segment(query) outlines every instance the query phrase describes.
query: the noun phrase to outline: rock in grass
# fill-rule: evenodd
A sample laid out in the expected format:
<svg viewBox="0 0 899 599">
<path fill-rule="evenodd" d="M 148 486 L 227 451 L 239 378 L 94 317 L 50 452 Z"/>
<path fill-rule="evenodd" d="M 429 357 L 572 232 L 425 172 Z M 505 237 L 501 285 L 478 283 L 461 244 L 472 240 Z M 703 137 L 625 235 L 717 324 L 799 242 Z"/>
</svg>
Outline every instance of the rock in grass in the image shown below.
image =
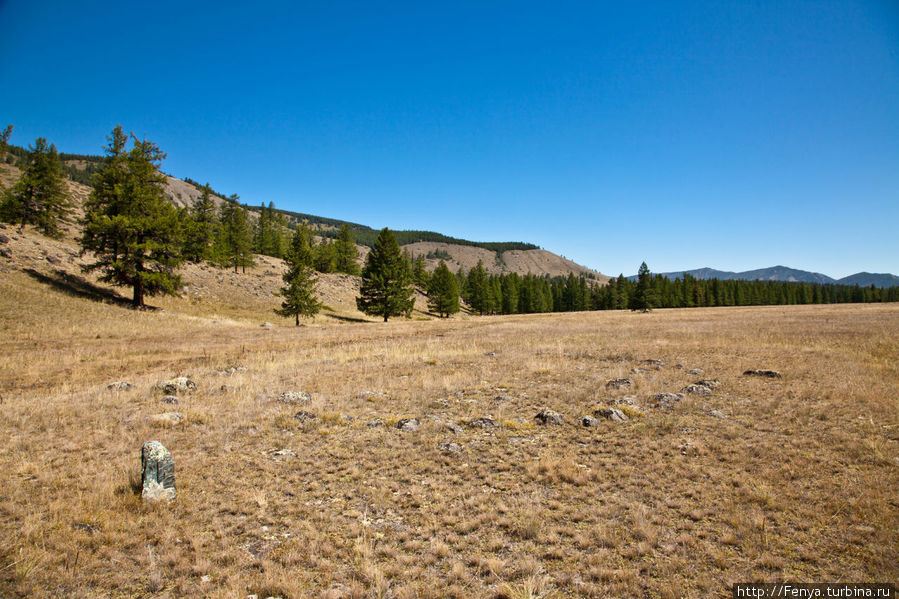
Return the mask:
<svg viewBox="0 0 899 599">
<path fill-rule="evenodd" d="M 445 454 L 458 454 L 462 452 L 462 447 L 459 443 L 453 442 L 446 442 L 438 444 L 438 450 Z"/>
<path fill-rule="evenodd" d="M 295 419 L 301 423 L 304 423 L 316 419 L 317 417 L 316 415 L 310 412 L 306 411 L 298 411 L 294 416 Z"/>
<path fill-rule="evenodd" d="M 369 428 L 378 428 L 383 426 L 384 422 L 382 418 L 376 418 L 369 420 L 365 425 Z"/>
<path fill-rule="evenodd" d="M 709 388 L 713 390 L 720 386 L 720 383 L 719 379 L 706 379 L 700 380 L 695 382 L 694 384 L 704 386 Z"/>
<path fill-rule="evenodd" d="M 186 377 L 179 377 L 158 383 L 157 387 L 161 389 L 166 395 L 174 395 L 179 392 L 192 391 L 196 390 L 197 387 L 195 382 Z"/>
<path fill-rule="evenodd" d="M 411 432 L 417 431 L 420 425 L 420 421 L 416 418 L 405 418 L 407 419 L 402 419 L 397 422 L 396 428 L 400 430 Z"/>
<path fill-rule="evenodd" d="M 666 392 L 664 393 L 660 393 L 652 396 L 650 400 L 650 407 L 657 409 L 669 409 L 674 407 L 678 403 L 684 399 L 684 393 L 670 393 Z"/>
<path fill-rule="evenodd" d="M 173 426 L 182 422 L 185 417 L 183 413 L 179 412 L 167 412 L 165 413 L 157 414 L 150 417 L 151 422 L 155 425 L 160 426 Z"/>
<path fill-rule="evenodd" d="M 692 384 L 685 387 L 681 390 L 681 393 L 685 393 L 692 394 L 708 396 L 708 395 L 712 395 L 712 389 L 704 385 L 696 384 Z"/>
<path fill-rule="evenodd" d="M 159 442 L 154 440 L 143 444 L 141 452 L 142 486 L 142 497 L 145 501 L 172 500 L 176 498 L 175 481 L 175 472 L 174 461 L 170 452 Z"/>
<path fill-rule="evenodd" d="M 107 385 L 107 389 L 113 391 L 128 391 L 133 389 L 133 385 L 131 383 L 123 381 L 117 381 Z"/>
<path fill-rule="evenodd" d="M 444 424 L 445 429 L 454 434 L 460 434 L 464 433 L 463 428 L 454 423 L 450 422 Z"/>
<path fill-rule="evenodd" d="M 619 389 L 625 387 L 629 388 L 629 387 L 633 386 L 633 380 L 626 378 L 617 378 L 608 381 L 606 385 L 608 388 Z"/>
<path fill-rule="evenodd" d="M 759 376 L 771 378 L 782 378 L 782 374 L 780 372 L 772 370 L 763 370 L 752 369 L 746 370 L 743 374 L 747 376 Z"/>
<path fill-rule="evenodd" d="M 468 421 L 467 425 L 474 428 L 487 429 L 491 429 L 495 428 L 499 425 L 493 418 L 487 417 L 482 417 L 480 418 L 476 418 Z"/>
<path fill-rule="evenodd" d="M 173 395 L 164 395 L 166 396 L 162 397 L 160 401 L 167 404 L 175 405 L 179 404 L 179 398 Z"/>
<path fill-rule="evenodd" d="M 278 397 L 278 401 L 289 404 L 307 403 L 311 401 L 311 396 L 307 393 L 299 391 L 289 391 L 281 393 Z"/>
<path fill-rule="evenodd" d="M 585 415 L 580 418 L 580 422 L 582 426 L 587 427 L 591 427 L 597 425 L 599 421 L 594 417 L 589 415 Z"/>
<path fill-rule="evenodd" d="M 544 408 L 534 418 L 542 425 L 559 425 L 563 424 L 564 420 L 563 416 L 559 412 Z"/>
<path fill-rule="evenodd" d="M 602 418 L 616 422 L 624 422 L 629 420 L 628 416 L 618 408 L 602 408 L 594 412 L 594 416 L 597 418 Z"/>
</svg>

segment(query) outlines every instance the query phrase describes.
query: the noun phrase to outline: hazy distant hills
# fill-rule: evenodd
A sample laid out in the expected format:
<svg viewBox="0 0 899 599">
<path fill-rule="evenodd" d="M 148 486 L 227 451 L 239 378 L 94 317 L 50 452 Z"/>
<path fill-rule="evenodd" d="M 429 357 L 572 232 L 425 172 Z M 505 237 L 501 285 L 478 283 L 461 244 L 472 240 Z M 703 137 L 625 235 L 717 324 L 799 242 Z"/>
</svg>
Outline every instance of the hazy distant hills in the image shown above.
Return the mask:
<svg viewBox="0 0 899 599">
<path fill-rule="evenodd" d="M 833 284 L 885 287 L 899 286 L 899 276 L 887 273 L 875 273 L 861 272 L 839 279 L 835 279 L 821 273 L 806 271 L 779 265 L 771 267 L 740 272 L 724 271 L 706 267 L 692 270 L 658 273 L 672 280 L 681 278 L 686 274 L 698 279 L 741 280 L 755 280 Z"/>
</svg>

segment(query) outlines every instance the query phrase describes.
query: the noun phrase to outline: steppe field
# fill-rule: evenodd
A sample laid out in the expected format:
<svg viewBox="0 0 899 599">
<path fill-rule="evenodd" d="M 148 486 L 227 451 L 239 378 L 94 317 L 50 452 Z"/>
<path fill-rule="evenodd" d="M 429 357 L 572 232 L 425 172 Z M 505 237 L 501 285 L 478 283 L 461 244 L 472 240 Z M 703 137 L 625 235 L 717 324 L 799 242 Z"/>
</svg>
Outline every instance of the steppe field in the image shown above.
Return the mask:
<svg viewBox="0 0 899 599">
<path fill-rule="evenodd" d="M 296 329 L 269 313 L 229 317 L 179 310 L 178 300 L 150 300 L 166 310 L 140 311 L 64 293 L 19 271 L 0 277 L 0 472 L 0 597 L 397 597 L 727 597 L 737 581 L 896 582 L 899 569 L 899 305 L 856 305 L 660 310 L 650 313 L 610 312 L 378 322 L 320 322 Z M 155 438 L 173 452 L 178 496 L 172 503 L 145 504 L 140 495 L 140 446 Z M 656 408 L 652 396 L 714 378 L 709 396 L 693 392 Z M 198 388 L 178 394 L 178 405 L 163 403 L 159 381 L 188 376 Z M 563 424 L 540 424 L 534 416 L 545 408 L 562 414 Z M 782 379 L 743 375 L 746 369 L 777 369 Z M 613 406 L 629 417 L 623 422 L 604 419 L 601 410 Z M 280 394 L 306 391 L 312 400 L 286 404 Z M 416 431 L 396 427 L 406 417 L 421 421 Z M 132 390 L 108 390 L 115 381 L 130 382 Z M 593 426 L 582 426 L 581 416 L 601 414 Z M 153 416 L 178 411 L 184 419 Z"/>
</svg>

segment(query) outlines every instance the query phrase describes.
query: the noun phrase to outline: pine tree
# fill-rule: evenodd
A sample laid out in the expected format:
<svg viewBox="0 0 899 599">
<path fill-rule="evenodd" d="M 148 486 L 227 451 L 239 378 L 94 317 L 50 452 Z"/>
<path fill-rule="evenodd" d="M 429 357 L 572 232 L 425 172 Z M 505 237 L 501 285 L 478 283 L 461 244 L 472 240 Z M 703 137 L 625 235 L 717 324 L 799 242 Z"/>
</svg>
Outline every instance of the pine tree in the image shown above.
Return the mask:
<svg viewBox="0 0 899 599">
<path fill-rule="evenodd" d="M 221 259 L 224 266 L 233 266 L 235 274 L 240 266 L 244 273 L 247 266 L 253 266 L 252 239 L 246 211 L 238 202 L 239 197 L 235 193 L 227 200 L 221 204 L 219 218 L 220 223 L 219 232 L 220 239 L 218 244 L 222 253 Z"/>
<path fill-rule="evenodd" d="M 430 310 L 437 313 L 441 317 L 447 317 L 460 310 L 459 301 L 459 292 L 456 278 L 446 265 L 444 261 L 440 260 L 439 264 L 431 276 L 428 285 L 428 306 Z"/>
<path fill-rule="evenodd" d="M 320 312 L 322 305 L 315 295 L 315 288 L 316 278 L 313 270 L 309 264 L 311 260 L 308 231 L 298 228 L 293 237 L 291 246 L 287 258 L 288 271 L 282 276 L 287 286 L 280 290 L 283 300 L 280 309 L 274 310 L 278 314 L 285 317 L 294 316 L 296 326 L 299 326 L 299 316 L 310 317 Z"/>
<path fill-rule="evenodd" d="M 358 254 L 353 233 L 348 224 L 343 224 L 340 229 L 337 240 L 334 244 L 335 248 L 336 260 L 335 268 L 336 272 L 340 272 L 352 275 L 360 275 L 360 268 L 358 262 Z"/>
<path fill-rule="evenodd" d="M 316 270 L 322 273 L 330 273 L 335 271 L 337 262 L 336 249 L 335 245 L 331 243 L 327 237 L 322 237 L 320 242 L 314 247 L 314 265 Z"/>
<path fill-rule="evenodd" d="M 163 190 L 165 178 L 159 171 L 159 164 L 165 155 L 151 141 L 134 139 L 132 150 L 126 152 L 127 137 L 120 126 L 116 126 L 108 138 L 107 157 L 95 177 L 94 189 L 86 203 L 81 242 L 82 252 L 92 251 L 96 261 L 85 266 L 84 271 L 102 271 L 101 280 L 116 285 L 133 287 L 133 308 L 144 307 L 144 297 L 164 293 L 173 294 L 180 284 L 180 277 L 173 272 L 184 260 L 181 253 L 183 234 L 177 211 L 166 199 Z"/>
<path fill-rule="evenodd" d="M 476 266 L 469 271 L 467 288 L 468 292 L 468 302 L 473 311 L 477 311 L 481 316 L 491 310 L 488 280 L 482 260 L 479 260 Z"/>
<path fill-rule="evenodd" d="M 411 312 L 414 305 L 413 292 L 409 270 L 406 260 L 400 250 L 395 236 L 385 227 L 379 234 L 374 246 L 367 256 L 365 265 L 362 271 L 362 278 L 360 294 L 356 301 L 359 310 L 373 316 L 383 316 L 385 322 L 392 316 L 397 316 Z"/>
<path fill-rule="evenodd" d="M 212 259 L 212 249 L 216 228 L 216 209 L 215 204 L 211 197 L 211 189 L 208 182 L 201 190 L 201 195 L 196 198 L 191 207 L 185 229 L 185 239 L 184 258 L 195 263 Z"/>
<path fill-rule="evenodd" d="M 652 286 L 651 274 L 644 260 L 638 271 L 638 280 L 634 294 L 631 298 L 630 306 L 631 310 L 637 311 L 648 312 L 656 305 L 656 293 Z"/>
<path fill-rule="evenodd" d="M 29 154 L 24 172 L 18 181 L 5 195 L 0 210 L 3 220 L 20 223 L 20 230 L 27 224 L 35 225 L 45 234 L 52 237 L 61 237 L 60 223 L 65 222 L 71 209 L 67 196 L 61 161 L 54 145 L 48 144 L 46 138 L 38 138 L 29 149 Z"/>
<path fill-rule="evenodd" d="M 11 136 L 14 128 L 12 124 L 8 124 L 0 133 L 0 159 L 2 159 L 8 147 L 8 143 Z"/>
<path fill-rule="evenodd" d="M 416 286 L 423 290 L 427 290 L 430 276 L 426 268 L 426 262 L 423 254 L 418 254 L 412 261 L 412 274 L 413 280 Z"/>
</svg>

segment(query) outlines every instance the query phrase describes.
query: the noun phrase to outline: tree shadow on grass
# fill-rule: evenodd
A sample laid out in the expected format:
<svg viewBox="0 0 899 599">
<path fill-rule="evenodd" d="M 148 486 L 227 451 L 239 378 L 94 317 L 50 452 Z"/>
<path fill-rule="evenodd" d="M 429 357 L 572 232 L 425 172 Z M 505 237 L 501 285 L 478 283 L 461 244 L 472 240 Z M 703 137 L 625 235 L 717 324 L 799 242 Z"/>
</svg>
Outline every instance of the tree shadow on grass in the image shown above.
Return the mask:
<svg viewBox="0 0 899 599">
<path fill-rule="evenodd" d="M 124 297 L 112 290 L 97 285 L 81 277 L 59 269 L 50 274 L 45 274 L 33 269 L 24 269 L 24 272 L 39 282 L 48 285 L 56 290 L 71 296 L 84 299 L 117 305 L 123 307 L 131 307 L 132 303 L 130 299 Z M 154 310 L 157 309 L 147 305 L 145 309 Z"/>
<path fill-rule="evenodd" d="M 328 313 L 324 316 L 338 320 L 347 322 L 360 323 L 366 323 L 371 321 L 361 318 L 355 317 L 343 316 L 331 313 Z"/>
</svg>

